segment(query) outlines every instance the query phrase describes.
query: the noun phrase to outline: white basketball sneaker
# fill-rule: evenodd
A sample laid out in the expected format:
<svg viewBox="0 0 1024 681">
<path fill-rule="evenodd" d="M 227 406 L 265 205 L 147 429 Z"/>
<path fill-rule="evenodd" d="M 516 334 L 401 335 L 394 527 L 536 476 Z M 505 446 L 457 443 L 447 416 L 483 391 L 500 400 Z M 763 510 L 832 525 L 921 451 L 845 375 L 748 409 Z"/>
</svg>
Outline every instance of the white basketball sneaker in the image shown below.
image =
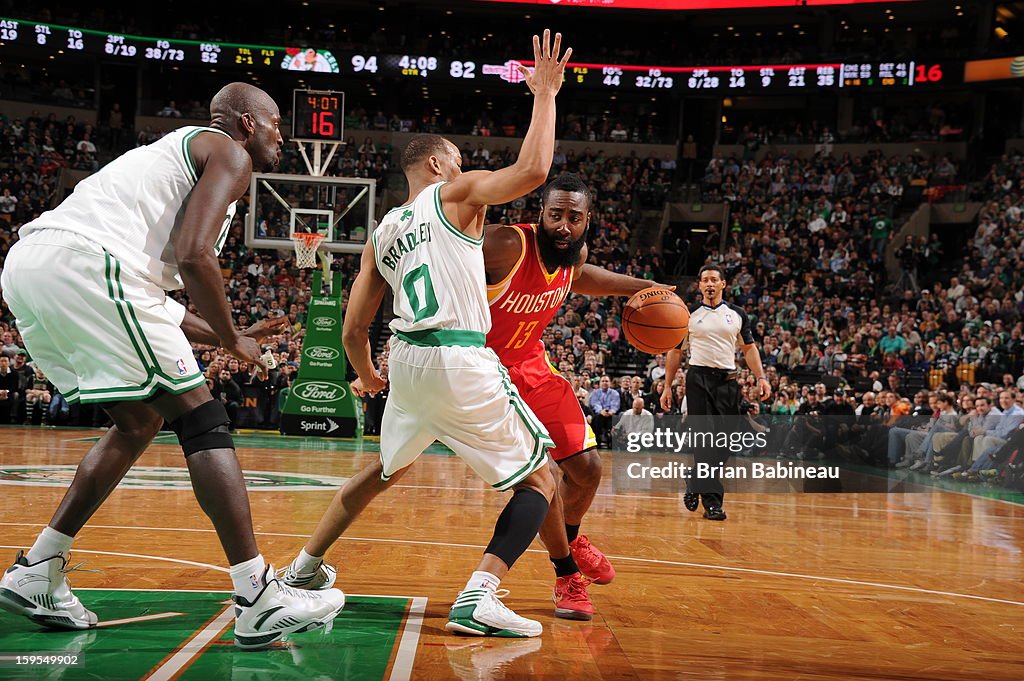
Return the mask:
<svg viewBox="0 0 1024 681">
<path fill-rule="evenodd" d="M 38 623 L 48 627 L 77 630 L 95 627 L 98 619 L 95 614 L 84 607 L 71 590 L 65 574 L 75 569 L 66 569 L 67 560 L 59 554 L 33 564 L 28 563 L 24 551 L 19 551 L 15 562 L 4 574 L 0 582 L 0 607 L 10 612 L 26 616 Z"/>
<path fill-rule="evenodd" d="M 235 603 L 235 646 L 244 650 L 264 649 L 288 634 L 299 633 L 322 627 L 331 622 L 345 606 L 345 596 L 339 589 L 329 589 L 315 592 L 293 589 L 281 583 L 276 577 L 272 566 L 268 566 L 263 577 L 264 587 L 253 602 L 237 594 L 233 596 Z"/>
<path fill-rule="evenodd" d="M 277 576 L 289 587 L 305 590 L 318 590 L 329 589 L 335 584 L 337 573 L 336 569 L 322 561 L 318 565 L 312 572 L 304 573 L 298 572 L 295 567 L 295 560 L 288 566 L 278 571 Z"/>
<path fill-rule="evenodd" d="M 500 599 L 509 594 L 508 590 L 491 591 L 487 589 L 472 589 L 461 592 L 452 607 L 445 629 L 451 632 L 480 636 L 489 636 L 515 638 L 523 638 L 539 636 L 543 629 L 541 623 L 521 617 L 502 603 Z"/>
</svg>

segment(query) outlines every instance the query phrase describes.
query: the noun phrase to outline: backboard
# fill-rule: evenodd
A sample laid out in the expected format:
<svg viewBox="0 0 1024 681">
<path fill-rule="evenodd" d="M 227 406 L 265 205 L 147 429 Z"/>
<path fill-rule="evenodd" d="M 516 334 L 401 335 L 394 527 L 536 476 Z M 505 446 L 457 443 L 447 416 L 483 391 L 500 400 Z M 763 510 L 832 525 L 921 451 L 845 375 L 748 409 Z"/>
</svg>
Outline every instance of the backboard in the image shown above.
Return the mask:
<svg viewBox="0 0 1024 681">
<path fill-rule="evenodd" d="M 374 226 L 375 180 L 360 178 L 318 177 L 301 175 L 254 173 L 250 185 L 250 204 L 245 223 L 245 244 L 253 248 L 271 248 L 281 250 L 292 250 L 291 235 L 297 231 L 318 232 L 327 236 L 319 249 L 332 253 L 361 253 Z"/>
</svg>

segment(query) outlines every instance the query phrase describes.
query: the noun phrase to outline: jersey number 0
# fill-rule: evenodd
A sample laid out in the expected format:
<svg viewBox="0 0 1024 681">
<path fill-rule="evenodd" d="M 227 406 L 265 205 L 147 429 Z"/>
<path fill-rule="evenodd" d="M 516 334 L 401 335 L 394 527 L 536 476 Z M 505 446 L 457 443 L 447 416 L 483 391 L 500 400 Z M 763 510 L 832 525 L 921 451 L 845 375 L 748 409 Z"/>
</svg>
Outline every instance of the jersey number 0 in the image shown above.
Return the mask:
<svg viewBox="0 0 1024 681">
<path fill-rule="evenodd" d="M 402 287 L 410 303 L 416 322 L 426 319 L 436 314 L 439 308 L 432 283 L 428 264 L 425 263 L 407 273 L 402 280 Z"/>
</svg>

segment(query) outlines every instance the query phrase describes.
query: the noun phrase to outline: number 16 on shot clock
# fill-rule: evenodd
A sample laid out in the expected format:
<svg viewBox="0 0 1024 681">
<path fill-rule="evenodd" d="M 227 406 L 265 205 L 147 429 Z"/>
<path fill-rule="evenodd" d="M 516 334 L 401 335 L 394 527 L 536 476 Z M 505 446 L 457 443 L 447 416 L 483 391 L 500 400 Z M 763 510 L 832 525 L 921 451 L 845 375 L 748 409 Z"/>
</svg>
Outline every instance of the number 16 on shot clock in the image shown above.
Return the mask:
<svg viewBox="0 0 1024 681">
<path fill-rule="evenodd" d="M 298 140 L 320 142 L 340 142 L 343 138 L 344 93 L 336 91 L 294 90 L 293 97 L 292 138 Z"/>
</svg>

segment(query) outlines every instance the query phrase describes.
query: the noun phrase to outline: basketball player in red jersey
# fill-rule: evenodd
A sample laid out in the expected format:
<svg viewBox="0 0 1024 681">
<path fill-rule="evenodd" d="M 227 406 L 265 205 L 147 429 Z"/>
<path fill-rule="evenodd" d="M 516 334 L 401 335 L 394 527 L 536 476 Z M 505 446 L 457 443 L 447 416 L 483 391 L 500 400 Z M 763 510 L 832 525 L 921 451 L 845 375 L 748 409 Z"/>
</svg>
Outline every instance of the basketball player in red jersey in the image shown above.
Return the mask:
<svg viewBox="0 0 1024 681">
<path fill-rule="evenodd" d="M 570 292 L 596 296 L 628 296 L 652 285 L 650 281 L 617 274 L 587 263 L 586 239 L 591 213 L 590 190 L 577 174 L 562 174 L 547 184 L 542 194 L 541 224 L 493 225 L 486 228 L 483 248 L 492 323 L 486 345 L 496 353 L 525 402 L 546 427 L 556 446 L 548 451 L 561 470 L 559 486 L 540 534 L 556 571 L 555 616 L 571 619 L 591 619 L 593 610 L 581 573 L 600 585 L 611 582 L 616 572 L 608 560 L 578 529 L 591 504 L 603 475 L 595 434 L 587 423 L 570 383 L 550 365 L 541 336 Z"/>
</svg>

